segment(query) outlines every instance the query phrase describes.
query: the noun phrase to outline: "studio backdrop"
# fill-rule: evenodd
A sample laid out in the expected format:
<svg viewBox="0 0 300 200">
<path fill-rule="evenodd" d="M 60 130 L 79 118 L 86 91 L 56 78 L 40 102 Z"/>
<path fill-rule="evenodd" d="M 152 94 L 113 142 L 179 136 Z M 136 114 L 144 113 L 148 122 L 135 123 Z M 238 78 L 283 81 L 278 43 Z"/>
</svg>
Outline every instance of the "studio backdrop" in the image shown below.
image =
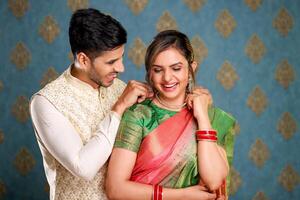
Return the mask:
<svg viewBox="0 0 300 200">
<path fill-rule="evenodd" d="M 143 81 L 145 76 L 144 61 L 145 49 L 158 32 L 167 29 L 177 29 L 187 34 L 192 42 L 198 64 L 197 83 L 209 89 L 213 96 L 214 104 L 229 112 L 237 119 L 234 158 L 231 174 L 230 199 L 235 200 L 300 200 L 300 158 L 299 154 L 300 146 L 299 126 L 300 122 L 300 0 L 109 0 L 5 0 L 0 3 L 0 165 L 0 199 L 15 200 L 37 200 L 48 199 L 48 187 L 44 173 L 41 155 L 36 141 L 29 114 L 28 106 L 30 98 L 35 92 L 54 79 L 68 67 L 73 60 L 68 41 L 68 25 L 72 12 L 79 8 L 93 7 L 118 19 L 128 31 L 128 41 L 124 58 L 125 72 L 119 76 L 126 82 L 132 79 Z"/>
</svg>

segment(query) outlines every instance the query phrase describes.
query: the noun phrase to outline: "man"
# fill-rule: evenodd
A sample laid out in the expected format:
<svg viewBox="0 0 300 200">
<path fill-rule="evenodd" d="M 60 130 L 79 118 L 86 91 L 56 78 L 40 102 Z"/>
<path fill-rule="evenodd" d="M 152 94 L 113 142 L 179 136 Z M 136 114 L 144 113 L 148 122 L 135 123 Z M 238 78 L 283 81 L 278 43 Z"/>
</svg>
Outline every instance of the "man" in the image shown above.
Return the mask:
<svg viewBox="0 0 300 200">
<path fill-rule="evenodd" d="M 43 159 L 46 176 L 50 187 L 50 199 L 93 200 L 106 199 L 104 191 L 104 179 L 106 168 L 106 162 L 111 152 L 121 117 L 125 109 L 137 102 L 141 102 L 152 94 L 145 84 L 134 81 L 130 81 L 127 86 L 117 78 L 118 73 L 123 72 L 124 68 L 122 61 L 127 34 L 121 24 L 113 18 L 94 9 L 83 9 L 75 12 L 72 16 L 69 28 L 69 39 L 75 62 L 58 78 L 33 95 L 30 106 L 30 110 L 34 128 Z"/>
</svg>

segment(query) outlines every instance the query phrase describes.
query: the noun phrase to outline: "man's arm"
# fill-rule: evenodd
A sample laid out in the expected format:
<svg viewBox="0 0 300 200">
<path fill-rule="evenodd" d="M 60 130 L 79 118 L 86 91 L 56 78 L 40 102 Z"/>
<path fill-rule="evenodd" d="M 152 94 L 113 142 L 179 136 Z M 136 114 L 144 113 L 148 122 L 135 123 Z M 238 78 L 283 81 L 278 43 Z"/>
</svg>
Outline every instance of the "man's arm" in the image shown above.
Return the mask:
<svg viewBox="0 0 300 200">
<path fill-rule="evenodd" d="M 36 133 L 42 143 L 52 156 L 74 175 L 89 180 L 93 179 L 93 178 L 101 167 L 105 164 L 111 152 L 117 131 L 120 122 L 120 118 L 117 113 L 111 112 L 102 120 L 98 127 L 96 135 L 91 138 L 84 146 L 81 139 L 81 138 L 67 118 L 60 113 L 47 99 L 42 96 L 36 95 L 33 99 L 30 106 L 31 116 Z"/>
<path fill-rule="evenodd" d="M 136 103 L 139 103 L 143 101 L 147 98 L 153 97 L 153 92 L 150 86 L 145 83 L 143 83 L 138 81 L 133 80 L 129 81 L 126 87 L 120 97 L 119 97 L 117 101 L 112 108 L 112 112 L 113 111 L 117 113 L 121 116 L 122 116 L 124 111 L 129 107 Z"/>
</svg>

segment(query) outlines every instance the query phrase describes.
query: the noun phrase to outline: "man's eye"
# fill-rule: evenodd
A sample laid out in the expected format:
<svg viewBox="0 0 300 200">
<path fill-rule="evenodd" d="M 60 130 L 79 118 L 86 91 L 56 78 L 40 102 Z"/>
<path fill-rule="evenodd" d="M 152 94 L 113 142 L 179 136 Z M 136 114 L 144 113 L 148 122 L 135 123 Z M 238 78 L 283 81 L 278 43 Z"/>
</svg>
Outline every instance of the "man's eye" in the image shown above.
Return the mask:
<svg viewBox="0 0 300 200">
<path fill-rule="evenodd" d="M 107 64 L 111 65 L 114 64 L 115 61 L 111 61 L 107 62 Z"/>
</svg>

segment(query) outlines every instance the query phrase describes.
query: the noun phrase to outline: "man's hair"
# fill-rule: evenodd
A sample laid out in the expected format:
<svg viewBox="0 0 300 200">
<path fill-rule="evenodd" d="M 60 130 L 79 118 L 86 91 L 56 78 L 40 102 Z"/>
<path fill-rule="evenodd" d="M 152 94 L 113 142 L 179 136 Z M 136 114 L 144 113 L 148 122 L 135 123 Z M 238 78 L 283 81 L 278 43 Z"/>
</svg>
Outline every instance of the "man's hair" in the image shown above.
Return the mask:
<svg viewBox="0 0 300 200">
<path fill-rule="evenodd" d="M 126 31 L 120 23 L 115 19 L 108 15 L 102 13 L 98 10 L 90 8 L 88 9 L 81 9 L 76 11 L 72 16 L 70 21 L 69 30 L 69 40 L 72 52 L 75 59 L 77 53 L 82 52 L 86 54 L 92 60 L 103 53 L 103 51 L 109 51 L 127 42 L 127 35 Z"/>
</svg>

